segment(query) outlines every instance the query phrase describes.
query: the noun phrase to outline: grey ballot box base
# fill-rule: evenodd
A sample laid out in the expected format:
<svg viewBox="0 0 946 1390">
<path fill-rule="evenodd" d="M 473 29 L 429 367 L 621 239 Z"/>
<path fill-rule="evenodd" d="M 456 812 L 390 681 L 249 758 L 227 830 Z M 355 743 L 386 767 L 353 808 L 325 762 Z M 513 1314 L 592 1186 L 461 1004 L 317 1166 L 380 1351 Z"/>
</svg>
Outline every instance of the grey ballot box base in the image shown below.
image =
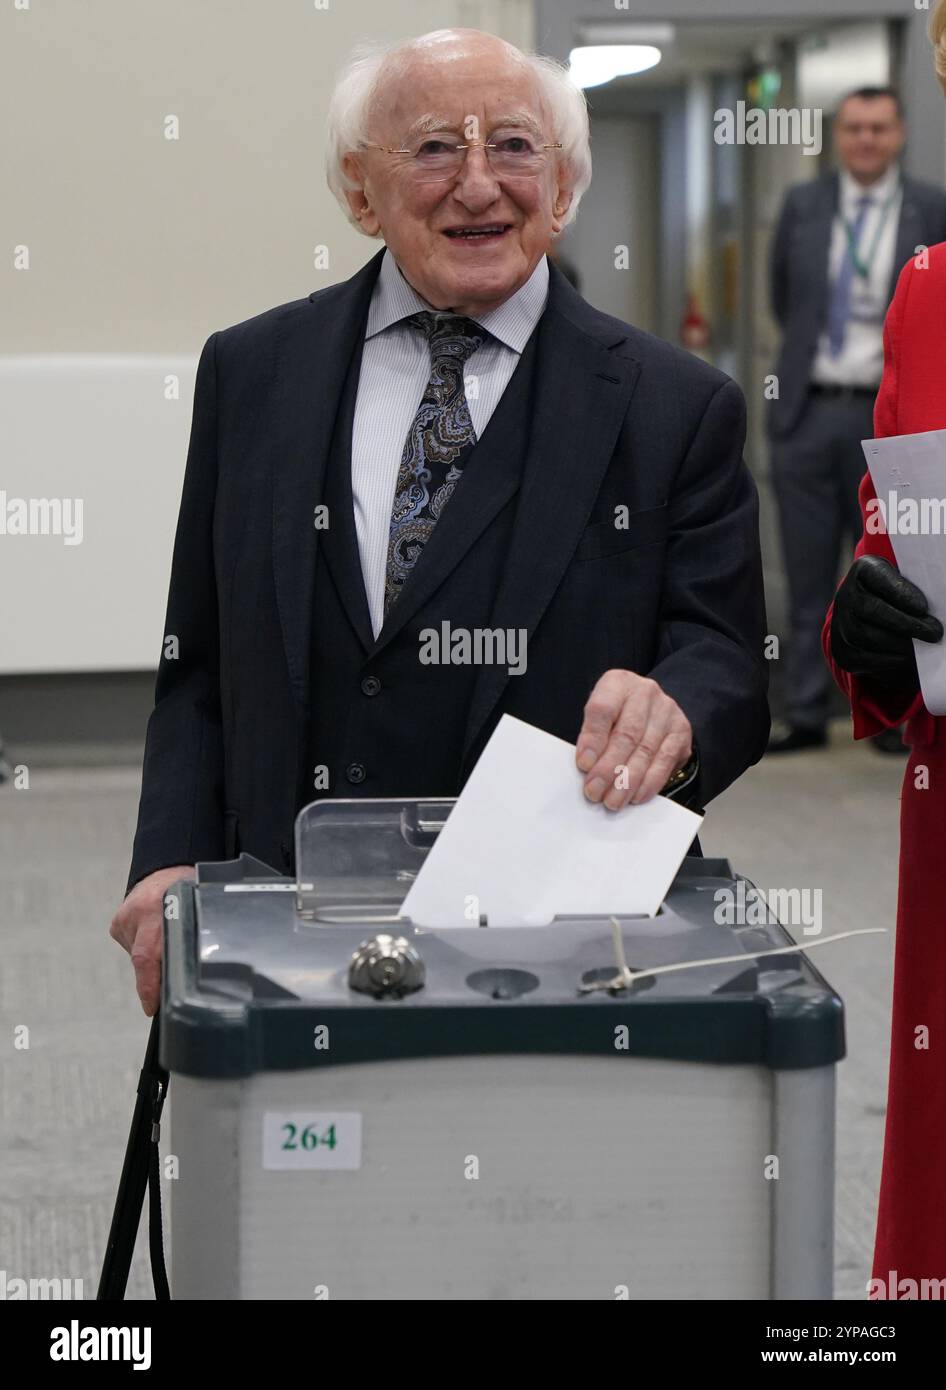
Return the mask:
<svg viewBox="0 0 946 1390">
<path fill-rule="evenodd" d="M 169 1183 L 172 1297 L 190 1299 L 831 1299 L 832 1291 L 835 1067 L 788 1071 L 659 1060 L 522 1055 L 420 1059 L 362 1064 L 320 1071 L 271 1072 L 230 1081 L 174 1076 L 170 1088 L 170 1150 L 179 1161 L 179 1177 Z M 362 1113 L 362 1166 L 354 1171 L 271 1171 L 263 1167 L 263 1114 L 338 1111 Z"/>
<path fill-rule="evenodd" d="M 844 1053 L 843 1004 L 769 910 L 729 912 L 728 904 L 750 904 L 755 890 L 722 859 L 687 858 L 654 918 L 623 918 L 619 925 L 629 967 L 640 974 L 627 990 L 584 990 L 584 985 L 613 979 L 617 966 L 610 918 L 562 916 L 540 929 L 490 925 L 424 931 L 396 914 L 451 802 L 316 802 L 297 818 L 297 865 L 310 864 L 294 883 L 244 854 L 233 862 L 198 866 L 198 877 L 169 887 L 177 911 L 166 911 L 159 1058 L 170 1074 L 167 1152 L 178 1160 L 163 1189 L 169 1202 L 171 1296 L 186 1299 L 501 1300 L 555 1299 L 818 1300 L 832 1297 L 835 1071 Z M 415 991 L 376 999 L 351 987 L 348 964 L 362 939 L 394 930 L 421 956 L 426 979 Z"/>
</svg>

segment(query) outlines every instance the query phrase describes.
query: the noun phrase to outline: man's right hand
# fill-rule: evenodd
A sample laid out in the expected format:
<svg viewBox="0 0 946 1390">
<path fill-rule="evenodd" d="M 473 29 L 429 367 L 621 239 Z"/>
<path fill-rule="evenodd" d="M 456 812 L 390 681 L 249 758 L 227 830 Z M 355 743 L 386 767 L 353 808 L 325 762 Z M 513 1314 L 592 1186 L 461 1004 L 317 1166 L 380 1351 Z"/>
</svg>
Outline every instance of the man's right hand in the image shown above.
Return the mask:
<svg viewBox="0 0 946 1390">
<path fill-rule="evenodd" d="M 923 592 L 887 561 L 877 556 L 863 556 L 854 561 L 836 595 L 831 623 L 831 653 L 838 666 L 856 676 L 873 678 L 886 685 L 918 687 L 918 682 L 913 645 L 914 638 L 932 643 L 940 641 L 944 633 L 943 625 L 929 613 L 927 600 Z"/>
<path fill-rule="evenodd" d="M 166 889 L 181 878 L 195 878 L 195 865 L 181 865 L 160 869 L 141 879 L 128 894 L 112 919 L 109 935 L 129 952 L 135 972 L 137 992 L 145 1014 L 150 1017 L 156 1013 L 159 1004 L 161 959 L 163 938 L 163 902 Z"/>
</svg>

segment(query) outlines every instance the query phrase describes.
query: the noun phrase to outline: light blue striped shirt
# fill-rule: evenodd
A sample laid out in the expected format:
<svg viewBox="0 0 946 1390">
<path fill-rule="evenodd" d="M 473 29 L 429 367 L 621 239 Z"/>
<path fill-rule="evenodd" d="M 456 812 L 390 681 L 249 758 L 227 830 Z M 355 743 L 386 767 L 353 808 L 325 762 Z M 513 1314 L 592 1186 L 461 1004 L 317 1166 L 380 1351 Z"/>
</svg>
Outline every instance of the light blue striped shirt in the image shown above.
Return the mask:
<svg viewBox="0 0 946 1390">
<path fill-rule="evenodd" d="M 408 431 L 430 376 L 429 344 L 420 332 L 402 322 L 407 316 L 432 307 L 406 282 L 388 248 L 384 255 L 369 310 L 353 423 L 351 476 L 354 516 L 368 606 L 375 637 L 382 627 L 389 531 L 396 480 Z M 543 255 L 526 283 L 499 307 L 482 315 L 470 316 L 492 335 L 467 360 L 464 370 L 464 384 L 474 429 L 479 439 L 514 371 L 523 350 L 546 306 L 549 274 L 547 258 Z"/>
</svg>

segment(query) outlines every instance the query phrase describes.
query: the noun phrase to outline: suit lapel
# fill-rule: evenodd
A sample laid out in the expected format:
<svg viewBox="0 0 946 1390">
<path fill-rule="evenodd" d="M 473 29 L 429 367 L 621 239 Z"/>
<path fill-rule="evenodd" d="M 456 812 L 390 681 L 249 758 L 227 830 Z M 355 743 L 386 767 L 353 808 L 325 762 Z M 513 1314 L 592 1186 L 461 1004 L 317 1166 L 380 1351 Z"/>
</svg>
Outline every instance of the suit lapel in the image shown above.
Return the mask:
<svg viewBox="0 0 946 1390">
<path fill-rule="evenodd" d="M 892 300 L 900 273 L 906 263 L 916 252 L 916 247 L 922 243 L 922 222 L 919 209 L 913 196 L 910 181 L 904 181 L 902 202 L 899 217 L 894 260 L 888 291 L 888 302 Z"/>
<path fill-rule="evenodd" d="M 824 307 L 825 319 L 828 313 L 830 256 L 834 225 L 834 220 L 839 211 L 840 199 L 840 181 L 837 174 L 830 174 L 823 180 L 822 193 L 817 205 L 815 216 L 810 219 L 805 230 L 806 245 L 800 253 L 799 259 L 807 259 L 815 269 L 817 303 Z"/>
<path fill-rule="evenodd" d="M 639 362 L 611 351 L 627 337 L 613 321 L 601 317 L 575 292 L 553 264 L 551 271 L 549 302 L 539 326 L 533 420 L 516 521 L 490 626 L 499 629 L 525 629 L 529 641 L 561 580 L 588 519 L 609 464 L 640 373 Z M 510 679 L 506 668 L 494 665 L 481 668 L 474 689 L 463 750 L 467 756 Z"/>
<path fill-rule="evenodd" d="M 383 249 L 351 279 L 317 294 L 288 313 L 280 325 L 276 355 L 276 384 L 271 455 L 273 512 L 272 526 L 275 593 L 291 683 L 303 731 L 309 704 L 309 668 L 315 551 L 320 532 L 315 527 L 315 508 L 322 500 L 327 460 L 337 411 L 351 359 L 363 330 L 374 285 L 380 268 Z"/>
<path fill-rule="evenodd" d="M 319 539 L 343 607 L 366 653 L 370 650 L 374 642 L 355 523 L 351 478 L 351 456 L 354 414 L 364 343 L 363 337 L 359 334 L 345 384 L 339 411 L 332 434 L 331 461 L 325 483 L 324 497 L 329 509 L 331 524 Z"/>
</svg>

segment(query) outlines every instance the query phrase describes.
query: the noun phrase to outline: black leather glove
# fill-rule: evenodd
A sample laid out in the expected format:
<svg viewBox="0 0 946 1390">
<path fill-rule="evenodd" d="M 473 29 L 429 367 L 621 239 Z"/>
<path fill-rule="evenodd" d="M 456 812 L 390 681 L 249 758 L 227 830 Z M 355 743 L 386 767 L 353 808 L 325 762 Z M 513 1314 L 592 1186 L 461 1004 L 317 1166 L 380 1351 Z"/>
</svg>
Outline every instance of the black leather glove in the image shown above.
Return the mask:
<svg viewBox="0 0 946 1390">
<path fill-rule="evenodd" d="M 853 563 L 836 595 L 831 625 L 831 653 L 838 666 L 854 675 L 870 677 L 887 686 L 918 688 L 913 639 L 936 642 L 943 638 L 943 625 L 929 613 L 925 594 L 886 560 L 876 556 L 862 556 Z"/>
</svg>

